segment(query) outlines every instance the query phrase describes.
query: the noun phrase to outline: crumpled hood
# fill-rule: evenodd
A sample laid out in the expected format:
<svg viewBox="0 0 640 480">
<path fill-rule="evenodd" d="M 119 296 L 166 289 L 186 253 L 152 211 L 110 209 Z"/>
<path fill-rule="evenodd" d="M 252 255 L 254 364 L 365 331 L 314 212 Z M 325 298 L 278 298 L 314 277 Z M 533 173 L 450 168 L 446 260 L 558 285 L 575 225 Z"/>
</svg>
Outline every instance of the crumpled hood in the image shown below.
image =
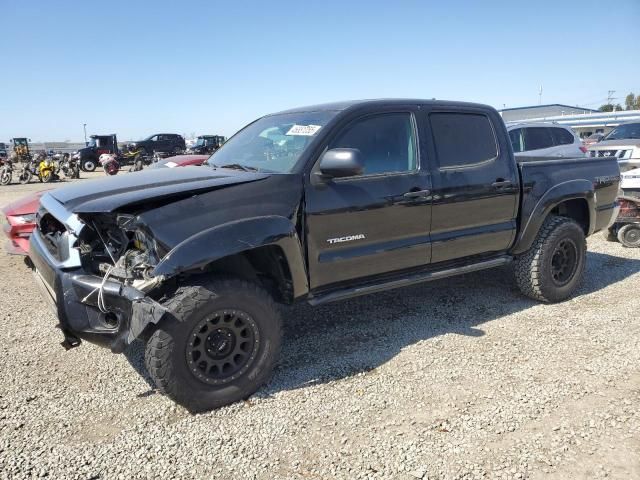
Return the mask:
<svg viewBox="0 0 640 480">
<path fill-rule="evenodd" d="M 180 198 L 193 194 L 203 193 L 236 184 L 251 182 L 267 178 L 269 174 L 236 171 L 225 169 L 214 169 L 206 167 L 187 167 L 176 169 L 152 169 L 139 172 L 123 174 L 98 180 L 81 181 L 69 186 L 55 190 L 49 193 L 69 210 L 75 213 L 86 213 L 109 212 L 127 206 L 149 201 L 169 199 L 173 196 Z"/>
</svg>

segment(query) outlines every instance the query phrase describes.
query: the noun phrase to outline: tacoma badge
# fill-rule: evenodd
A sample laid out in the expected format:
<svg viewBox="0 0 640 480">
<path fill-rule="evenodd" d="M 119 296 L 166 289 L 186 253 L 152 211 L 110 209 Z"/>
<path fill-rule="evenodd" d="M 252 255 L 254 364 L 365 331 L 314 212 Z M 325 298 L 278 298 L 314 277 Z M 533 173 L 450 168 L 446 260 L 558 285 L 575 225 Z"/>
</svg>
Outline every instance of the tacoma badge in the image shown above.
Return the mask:
<svg viewBox="0 0 640 480">
<path fill-rule="evenodd" d="M 358 240 L 367 238 L 364 234 L 354 234 L 356 235 L 352 235 L 341 237 L 328 239 L 327 242 L 331 244 L 340 243 Z"/>
</svg>

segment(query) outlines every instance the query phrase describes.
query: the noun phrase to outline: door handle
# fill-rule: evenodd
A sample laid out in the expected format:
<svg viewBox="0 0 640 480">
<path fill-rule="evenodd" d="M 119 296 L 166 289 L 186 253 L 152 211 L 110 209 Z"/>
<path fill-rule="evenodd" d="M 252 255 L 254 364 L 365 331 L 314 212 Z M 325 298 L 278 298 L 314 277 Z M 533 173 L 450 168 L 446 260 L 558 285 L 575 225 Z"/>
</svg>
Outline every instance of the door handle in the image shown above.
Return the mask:
<svg viewBox="0 0 640 480">
<path fill-rule="evenodd" d="M 410 191 L 404 194 L 404 198 L 412 199 L 413 198 L 424 198 L 430 196 L 431 192 L 430 190 L 426 189 L 424 190 Z"/>
<path fill-rule="evenodd" d="M 499 179 L 497 180 L 491 184 L 492 187 L 497 188 L 501 188 L 510 186 L 514 183 L 513 182 L 508 180 L 503 180 Z"/>
</svg>

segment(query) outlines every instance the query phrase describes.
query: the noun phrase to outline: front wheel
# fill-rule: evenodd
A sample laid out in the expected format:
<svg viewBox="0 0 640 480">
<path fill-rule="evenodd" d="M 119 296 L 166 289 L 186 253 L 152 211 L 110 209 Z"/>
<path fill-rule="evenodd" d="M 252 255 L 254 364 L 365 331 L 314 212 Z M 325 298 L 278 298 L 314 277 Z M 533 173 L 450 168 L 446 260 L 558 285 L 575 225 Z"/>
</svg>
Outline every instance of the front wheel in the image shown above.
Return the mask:
<svg viewBox="0 0 640 480">
<path fill-rule="evenodd" d="M 640 224 L 626 224 L 620 228 L 618 232 L 617 237 L 620 243 L 626 247 L 632 248 L 636 248 L 640 247 Z"/>
<path fill-rule="evenodd" d="M 43 172 L 41 172 L 40 177 L 41 182 L 46 183 L 50 183 L 53 179 L 53 172 L 50 170 L 46 170 Z"/>
<path fill-rule="evenodd" d="M 97 165 L 95 161 L 91 160 L 84 160 L 82 164 L 82 168 L 87 172 L 94 172 L 97 167 Z"/>
<path fill-rule="evenodd" d="M 175 294 L 165 305 L 172 314 L 151 333 L 145 348 L 145 364 L 159 391 L 165 394 L 192 412 L 206 411 L 244 399 L 251 395 L 270 377 L 279 355 L 281 343 L 281 318 L 272 297 L 255 284 L 235 279 L 224 279 L 194 284 L 179 288 Z"/>
<path fill-rule="evenodd" d="M 528 251 L 516 258 L 515 265 L 515 274 L 517 283 L 522 293 L 534 299 L 551 303 L 562 301 L 571 296 L 581 282 L 585 266 L 586 254 L 586 243 L 584 231 L 575 221 L 567 217 L 551 216 L 545 220 L 534 243 Z"/>
<path fill-rule="evenodd" d="M 11 182 L 12 178 L 12 174 L 11 170 L 3 169 L 0 175 L 0 184 L 4 186 L 9 185 Z"/>
</svg>

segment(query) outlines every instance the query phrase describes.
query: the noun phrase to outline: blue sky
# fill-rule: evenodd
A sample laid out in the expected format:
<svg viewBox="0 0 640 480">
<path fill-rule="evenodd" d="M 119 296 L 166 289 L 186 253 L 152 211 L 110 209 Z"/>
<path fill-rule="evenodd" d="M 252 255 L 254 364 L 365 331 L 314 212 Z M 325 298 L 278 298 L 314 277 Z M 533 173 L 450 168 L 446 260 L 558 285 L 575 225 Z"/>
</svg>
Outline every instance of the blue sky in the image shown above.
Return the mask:
<svg viewBox="0 0 640 480">
<path fill-rule="evenodd" d="M 156 132 L 230 134 L 259 115 L 295 106 L 353 98 L 410 97 L 478 101 L 498 108 L 537 104 L 539 85 L 543 85 L 543 102 L 597 107 L 613 89 L 621 102 L 630 90 L 640 94 L 640 0 L 594 1 L 545 0 L 527 1 L 308 1 L 111 1 L 107 2 L 24 0 L 0 0 L 3 23 L 0 57 L 5 66 L 0 73 L 0 142 L 15 136 L 28 136 L 34 140 L 82 140 L 82 123 L 87 123 L 88 133 L 118 133 L 120 140 L 134 139 Z"/>
</svg>

